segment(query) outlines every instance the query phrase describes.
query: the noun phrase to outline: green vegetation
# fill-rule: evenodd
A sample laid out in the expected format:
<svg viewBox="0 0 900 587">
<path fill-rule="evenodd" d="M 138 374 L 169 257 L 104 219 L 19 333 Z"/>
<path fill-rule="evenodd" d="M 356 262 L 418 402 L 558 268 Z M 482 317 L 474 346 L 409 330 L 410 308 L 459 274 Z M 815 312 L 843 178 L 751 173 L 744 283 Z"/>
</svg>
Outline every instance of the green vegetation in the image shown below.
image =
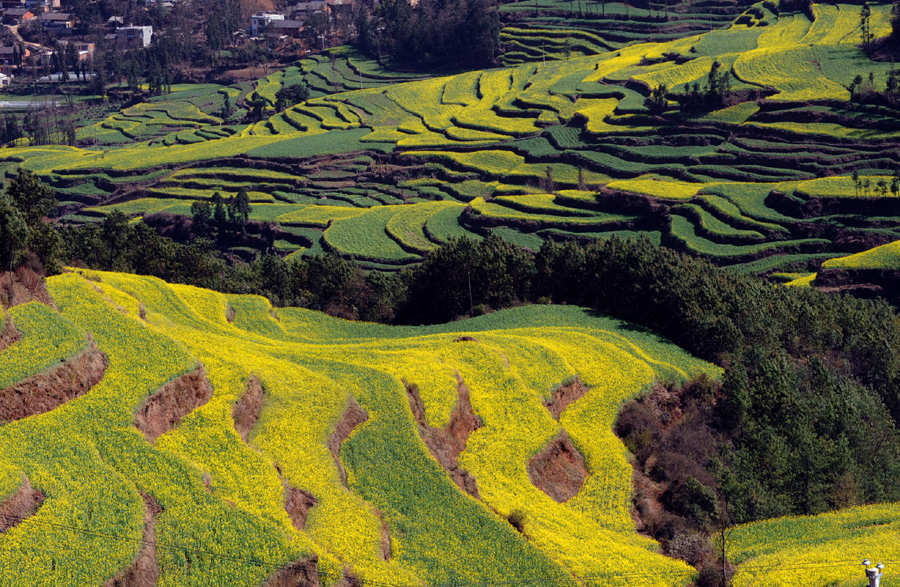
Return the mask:
<svg viewBox="0 0 900 587">
<path fill-rule="evenodd" d="M 84 333 L 73 324 L 45 305 L 35 302 L 32 302 L 9 309 L 8 313 L 18 331 L 22 333 L 22 339 L 4 350 L 0 351 L 0 390 L 19 381 L 42 372 L 49 368 L 67 360 L 86 348 L 87 344 Z"/>
<path fill-rule="evenodd" d="M 86 396 L 40 418 L 26 419 L 0 427 L 0 461 L 12 480 L 18 468 L 54 499 L 0 539 L 0 573 L 37 582 L 64 576 L 103 582 L 127 566 L 138 550 L 143 526 L 141 491 L 166 508 L 156 520 L 155 546 L 161 580 L 197 586 L 213 577 L 219 585 L 253 585 L 287 562 L 317 557 L 321 583 L 334 586 L 346 572 L 364 581 L 432 584 L 446 581 L 495 582 L 511 574 L 540 578 L 545 585 L 625 585 L 619 574 L 649 568 L 670 577 L 664 584 L 679 585 L 694 573 L 686 564 L 656 554 L 656 544 L 636 534 L 628 508 L 631 473 L 621 445 L 609 428 L 618 404 L 658 376 L 681 378 L 718 371 L 663 340 L 576 307 L 533 306 L 435 327 L 396 327 L 351 323 L 301 309 L 282 309 L 275 318 L 265 298 L 218 293 L 125 274 L 84 272 L 52 277 L 47 285 L 64 319 L 90 331 L 111 363 L 103 380 Z M 401 381 L 417 382 L 433 422 L 449 412 L 456 394 L 455 370 L 468 386 L 473 408 L 484 423 L 459 460 L 478 481 L 478 500 L 461 490 L 423 445 Z M 150 392 L 201 362 L 215 390 L 213 397 L 152 444 L 133 431 L 131 412 Z M 527 461 L 564 427 L 597 471 L 574 501 L 558 504 L 528 479 Z M 265 386 L 265 406 L 252 434 L 252 449 L 234 432 L 231 407 L 242 393 L 252 372 Z M 598 391 L 557 422 L 541 403 L 551 384 L 577 374 Z M 329 436 L 352 397 L 369 416 L 340 447 L 337 463 L 328 448 Z M 310 492 L 317 499 L 302 530 L 293 526 L 284 509 L 283 482 Z M 382 532 L 405 545 L 386 560 L 381 554 Z M 521 511 L 530 539 L 526 541 L 506 519 L 512 511 Z M 92 551 L 67 550 L 71 540 L 90 540 Z M 93 533 L 128 537 L 128 541 L 91 540 Z M 612 552 L 619 562 L 616 569 L 602 570 Z M 482 342 L 459 344 L 455 339 L 472 334 Z M 197 568 L 197 553 L 214 553 L 201 567 Z M 449 376 L 444 384 L 432 377 L 436 367 Z M 30 443 L 26 454 L 14 449 L 24 438 Z M 589 573 L 594 579 L 576 582 L 571 576 Z M 596 419 L 606 422 L 604 434 L 597 435 Z M 341 482 L 338 465 L 347 470 L 347 484 Z M 108 298 L 131 301 L 117 308 Z M 226 307 L 235 313 L 232 324 L 226 320 Z M 78 450 L 54 450 L 62 442 Z M 87 503 L 93 515 L 78 516 Z M 139 368 L 154 357 L 153 369 Z M 496 451 L 501 439 L 510 451 Z M 115 503 L 101 500 L 113 491 Z"/>
<path fill-rule="evenodd" d="M 589 239 L 624 231 L 657 235 L 666 245 L 748 270 L 772 255 L 845 256 L 859 251 L 847 244 L 896 230 L 900 216 L 885 208 L 876 227 L 852 219 L 867 214 L 867 203 L 815 205 L 821 198 L 891 198 L 895 160 L 890 140 L 900 129 L 897 113 L 876 101 L 890 67 L 870 60 L 856 45 L 857 13 L 850 5 L 815 5 L 808 14 L 751 7 L 736 19 L 732 8 L 705 9 L 693 4 L 648 10 L 612 3 L 588 7 L 577 3 L 507 3 L 501 10 L 520 19 L 500 35 L 518 66 L 424 79 L 421 73 L 393 73 L 353 48 L 335 48 L 265 77 L 252 88 L 189 87 L 128 108 L 78 132 L 123 132 L 145 142 L 97 150 L 47 146 L 22 146 L 3 150 L 8 167 L 33 169 L 55 189 L 72 223 L 99 221 L 113 208 L 135 216 L 166 214 L 188 217 L 191 203 L 246 190 L 260 207 L 250 220 L 276 223 L 274 238 L 232 245 L 246 257 L 280 243 L 277 250 L 312 255 L 322 243 L 338 254 L 384 268 L 420 260 L 433 244 L 453 235 L 481 238 L 494 229 L 508 240 L 537 249 L 538 240 Z M 361 220 L 334 217 L 331 228 L 324 225 L 328 207 L 374 208 L 382 205 L 422 207 L 402 214 L 404 229 L 392 230 L 376 210 Z M 227 99 L 264 102 L 260 121 L 236 127 L 220 110 Z M 274 113 L 278 92 L 303 84 L 311 89 L 311 99 Z M 871 29 L 877 38 L 889 32 L 889 7 L 873 6 Z M 294 239 L 291 226 L 329 228 L 328 233 Z M 438 211 L 433 200 L 467 204 L 460 212 Z M 871 81 L 854 86 L 848 71 L 872 71 Z M 647 211 L 661 205 L 669 216 Z M 547 54 L 569 58 L 545 62 Z M 640 197 L 653 202 L 633 208 Z M 604 25 L 616 20 L 616 33 Z"/>
<path fill-rule="evenodd" d="M 210 57 L 221 71 L 266 59 L 266 77 L 234 85 L 169 83 L 187 48 L 155 46 L 123 63 L 125 84 L 90 83 L 113 101 L 145 88 L 121 109 L 95 104 L 82 122 L 41 114 L 2 121 L 0 224 L 0 296 L 5 304 L 28 289 L 14 270 L 45 267 L 55 309 L 33 301 L 0 311 L 0 389 L 57 367 L 95 343 L 109 358 L 109 370 L 90 392 L 45 415 L 0 423 L 0 499 L 30 484 L 47 498 L 34 514 L 0 536 L 0 583 L 96 585 L 112 581 L 138 554 L 151 498 L 159 505 L 154 538 L 161 585 L 259 585 L 292 562 L 316 560 L 321 585 L 488 585 L 518 580 L 571 587 L 716 585 L 719 569 L 734 569 L 733 587 L 790 584 L 801 565 L 813 587 L 847 586 L 854 576 L 847 557 L 895 557 L 896 506 L 864 504 L 900 501 L 900 321 L 886 303 L 825 294 L 817 288 L 897 301 L 900 262 L 899 73 L 892 61 L 900 38 L 900 12 L 893 6 L 711 0 L 634 3 L 545 0 L 510 2 L 384 2 L 339 27 L 354 30 L 357 48 L 339 47 L 269 65 L 285 47 L 227 47 L 241 3 L 226 1 L 204 26 Z M 202 365 L 214 395 L 152 443 L 135 431 L 135 416 L 150 393 Z M 542 492 L 528 464 L 557 437 L 585 459 L 586 479 L 566 502 Z M 423 445 L 423 428 L 465 422 L 462 382 L 481 425 L 466 435 L 454 470 Z M 245 442 L 235 431 L 233 412 L 253 375 L 263 385 L 262 409 Z M 590 390 L 555 418 L 547 409 L 556 388 L 580 382 Z M 335 450 L 330 436 L 357 403 L 367 415 Z M 314 502 L 301 524 L 284 507 L 305 490 Z M 707 539 L 724 525 L 729 561 L 718 560 Z M 422 414 L 406 393 L 418 389 Z"/>
</svg>

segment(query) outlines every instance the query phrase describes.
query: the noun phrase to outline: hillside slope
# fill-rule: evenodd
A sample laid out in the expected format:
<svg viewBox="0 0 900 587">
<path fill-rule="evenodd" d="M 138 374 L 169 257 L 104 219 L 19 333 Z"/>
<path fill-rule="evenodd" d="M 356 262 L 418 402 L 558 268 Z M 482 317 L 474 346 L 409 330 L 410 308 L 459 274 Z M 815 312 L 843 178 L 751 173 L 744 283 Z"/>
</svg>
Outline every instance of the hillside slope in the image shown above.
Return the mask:
<svg viewBox="0 0 900 587">
<path fill-rule="evenodd" d="M 494 231 L 513 243 L 535 249 L 544 241 L 645 233 L 658 242 L 748 272 L 763 272 L 795 265 L 811 274 L 826 259 L 855 253 L 898 239 L 900 219 L 892 186 L 900 128 L 896 109 L 850 98 L 882 89 L 891 64 L 871 61 L 859 48 L 858 9 L 847 4 L 814 4 L 809 13 L 776 13 L 759 3 L 734 20 L 730 27 L 663 42 L 631 44 L 615 50 L 570 59 L 373 87 L 316 97 L 257 123 L 242 126 L 209 124 L 193 104 L 184 102 L 141 104 L 128 110 L 126 123 L 158 128 L 158 118 L 177 116 L 188 127 L 176 141 L 140 142 L 117 148 L 23 147 L 0 150 L 2 165 L 9 173 L 20 167 L 35 170 L 56 188 L 67 222 L 100 221 L 115 208 L 130 215 L 191 214 L 191 203 L 247 191 L 253 207 L 250 219 L 278 226 L 270 249 L 301 255 L 333 251 L 375 269 L 394 270 L 420 261 L 425 253 L 454 236 L 480 237 Z M 731 75 L 731 96 L 715 109 L 692 109 L 690 101 L 705 94 L 714 62 Z M 890 5 L 873 5 L 871 27 L 876 37 L 889 34 Z M 656 115 L 643 103 L 646 97 L 663 83 L 670 92 L 666 112 Z M 274 74 L 261 82 L 259 91 L 272 95 L 288 78 Z M 855 86 L 855 75 L 875 80 Z"/>
<path fill-rule="evenodd" d="M 682 585 L 694 572 L 688 565 L 656 554 L 657 544 L 637 534 L 630 513 L 631 469 L 623 446 L 610 429 L 620 404 L 657 378 L 673 380 L 717 370 L 653 335 L 573 307 L 531 306 L 434 327 L 392 327 L 346 322 L 301 309 L 273 309 L 264 298 L 222 294 L 125 274 L 84 272 L 52 277 L 47 285 L 64 321 L 76 329 L 70 354 L 88 332 L 109 361 L 102 379 L 86 394 L 44 414 L 11 421 L 0 428 L 1 508 L 23 503 L 25 493 L 37 491 L 44 500 L 9 514 L 15 527 L 0 536 L 0 583 L 9 584 L 99 585 L 112 578 L 159 576 L 159 585 L 280 585 L 287 578 L 301 584 L 337 585 L 356 576 L 368 585 L 504 584 L 519 577 L 545 585 Z M 0 352 L 0 360 L 47 333 L 23 323 L 22 339 Z M 32 373 L 48 369 L 39 356 L 30 363 Z"/>
</svg>

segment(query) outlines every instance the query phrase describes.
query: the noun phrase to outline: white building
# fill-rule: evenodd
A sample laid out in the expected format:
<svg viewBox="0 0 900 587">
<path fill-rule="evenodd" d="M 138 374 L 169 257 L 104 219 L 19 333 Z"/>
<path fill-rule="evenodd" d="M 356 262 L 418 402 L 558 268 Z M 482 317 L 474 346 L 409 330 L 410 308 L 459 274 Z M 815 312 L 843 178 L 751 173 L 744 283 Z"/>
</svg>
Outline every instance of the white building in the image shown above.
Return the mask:
<svg viewBox="0 0 900 587">
<path fill-rule="evenodd" d="M 251 34 L 255 37 L 260 36 L 260 32 L 272 21 L 281 21 L 285 20 L 285 14 L 260 12 L 251 16 Z"/>
<path fill-rule="evenodd" d="M 150 45 L 153 33 L 153 26 L 128 26 L 118 28 L 115 33 L 116 37 L 116 42 L 121 46 L 128 48 L 144 48 Z"/>
</svg>

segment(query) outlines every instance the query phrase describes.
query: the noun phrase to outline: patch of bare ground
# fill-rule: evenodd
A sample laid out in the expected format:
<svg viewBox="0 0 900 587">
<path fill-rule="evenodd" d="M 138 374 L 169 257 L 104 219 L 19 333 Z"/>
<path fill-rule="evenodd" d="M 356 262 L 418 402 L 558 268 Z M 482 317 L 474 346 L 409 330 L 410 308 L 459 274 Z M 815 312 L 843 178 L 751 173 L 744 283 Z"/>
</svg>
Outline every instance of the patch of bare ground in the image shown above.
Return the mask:
<svg viewBox="0 0 900 587">
<path fill-rule="evenodd" d="M 351 397 L 350 401 L 341 419 L 336 426 L 329 439 L 328 446 L 333 455 L 335 461 L 343 484 L 347 486 L 347 475 L 340 458 L 340 446 L 350 435 L 355 428 L 368 420 L 368 413 L 359 405 L 355 399 Z"/>
<path fill-rule="evenodd" d="M 245 443 L 248 442 L 250 432 L 258 420 L 262 406 L 264 390 L 260 381 L 256 376 L 252 376 L 249 380 L 245 391 L 232 408 L 232 415 L 234 423 L 234 427 Z"/>
<path fill-rule="evenodd" d="M 261 586 L 265 587 L 319 587 L 320 583 L 318 574 L 317 557 L 309 559 L 297 561 L 272 573 Z"/>
<path fill-rule="evenodd" d="M 44 373 L 28 378 L 0 391 L 0 421 L 12 421 L 48 412 L 71 400 L 83 395 L 101 381 L 108 366 L 108 360 L 91 339 L 88 349 Z"/>
<path fill-rule="evenodd" d="M 16 492 L 0 503 L 0 533 L 3 533 L 16 526 L 25 519 L 35 514 L 44 502 L 45 496 L 42 492 L 33 488 L 26 476 L 22 484 Z"/>
<path fill-rule="evenodd" d="M 136 557 L 130 566 L 125 569 L 116 576 L 105 583 L 103 587 L 153 587 L 158 584 L 160 573 L 156 550 L 155 533 L 155 525 L 157 517 L 164 510 L 149 493 L 140 492 L 144 502 L 144 524 L 142 545 Z"/>
<path fill-rule="evenodd" d="M 7 316 L 4 322 L 0 327 L 0 351 L 17 342 L 21 339 L 21 333 L 16 328 L 11 318 Z"/>
<path fill-rule="evenodd" d="M 382 559 L 386 561 L 390 559 L 392 555 L 392 552 L 389 527 L 385 519 L 383 513 L 377 509 L 375 511 L 381 522 L 381 545 L 380 552 Z"/>
<path fill-rule="evenodd" d="M 295 487 L 283 480 L 284 486 L 284 506 L 295 528 L 302 531 L 305 527 L 306 521 L 310 509 L 317 504 L 317 499 L 310 493 L 306 491 Z"/>
<path fill-rule="evenodd" d="M 547 444 L 544 449 L 532 458 L 528 464 L 528 475 L 534 485 L 558 502 L 565 502 L 578 494 L 588 474 L 584 458 L 571 441 L 567 433 L 563 430 Z"/>
<path fill-rule="evenodd" d="M 431 427 L 427 422 L 423 403 L 418 388 L 413 384 L 406 383 L 407 394 L 411 409 L 417 423 L 420 435 L 434 458 L 440 463 L 459 487 L 474 497 L 480 498 L 475 478 L 467 471 L 458 466 L 458 458 L 464 449 L 471 433 L 483 426 L 482 420 L 475 414 L 471 404 L 469 390 L 462 380 L 458 378 L 458 399 L 447 425 L 442 428 Z"/>
<path fill-rule="evenodd" d="M 563 411 L 570 405 L 585 395 L 590 389 L 582 383 L 579 377 L 575 377 L 574 380 L 569 383 L 561 385 L 552 392 L 551 398 L 544 401 L 544 405 L 550 412 L 554 419 L 558 421 Z"/>
<path fill-rule="evenodd" d="M 143 433 L 149 442 L 153 443 L 160 436 L 177 426 L 186 415 L 208 402 L 213 394 L 213 388 L 205 373 L 205 369 L 201 365 L 191 372 L 171 380 L 148 397 L 137 410 L 134 421 L 134 426 Z"/>
<path fill-rule="evenodd" d="M 6 308 L 33 301 L 37 301 L 56 308 L 47 290 L 44 279 L 40 274 L 33 269 L 23 265 L 13 272 L 8 271 L 0 273 L 0 300 Z"/>
<path fill-rule="evenodd" d="M 351 572 L 347 569 L 345 569 L 341 578 L 338 582 L 335 587 L 364 587 L 364 581 L 358 577 Z"/>
<path fill-rule="evenodd" d="M 249 444 L 249 434 L 259 418 L 264 397 L 264 389 L 257 376 L 252 376 L 249 380 L 245 391 L 232 408 L 232 415 L 235 429 L 245 443 Z M 310 493 L 294 486 L 283 479 L 281 469 L 276 463 L 275 468 L 282 481 L 284 489 L 283 497 L 285 510 L 290 518 L 295 528 L 302 531 L 305 527 L 308 513 L 317 503 L 317 499 Z"/>
<path fill-rule="evenodd" d="M 227 303 L 226 308 L 226 321 L 229 323 L 233 323 L 235 318 L 235 311 L 231 305 Z"/>
</svg>

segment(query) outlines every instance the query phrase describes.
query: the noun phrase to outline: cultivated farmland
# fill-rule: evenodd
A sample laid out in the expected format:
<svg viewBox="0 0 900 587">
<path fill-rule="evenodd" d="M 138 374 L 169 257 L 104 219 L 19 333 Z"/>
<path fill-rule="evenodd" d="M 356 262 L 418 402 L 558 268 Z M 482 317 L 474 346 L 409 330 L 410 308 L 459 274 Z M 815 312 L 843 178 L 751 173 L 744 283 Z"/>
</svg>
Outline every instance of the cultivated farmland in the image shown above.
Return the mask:
<svg viewBox="0 0 900 587">
<path fill-rule="evenodd" d="M 631 466 L 611 427 L 620 405 L 656 379 L 676 382 L 703 373 L 716 378 L 718 370 L 651 334 L 574 307 L 532 306 L 441 326 L 393 327 L 347 322 L 303 309 L 272 308 L 264 298 L 225 294 L 124 274 L 82 271 L 50 278 L 47 286 L 60 312 L 32 301 L 9 312 L 24 338 L 0 352 L 1 360 L 16 356 L 14 379 L 54 369 L 46 357 L 80 352 L 87 332 L 108 362 L 102 377 L 85 394 L 39 416 L 12 419 L 0 429 L 0 487 L 8 497 L 28 485 L 44 501 L 0 537 L 0 576 L 5 584 L 98 584 L 129 572 L 135 557 L 153 562 L 163 585 L 256 585 L 276 576 L 315 576 L 325 586 L 353 576 L 371 584 L 492 584 L 513 576 L 530 577 L 546 585 L 682 585 L 695 571 L 684 563 L 658 554 L 656 543 L 636 533 L 630 512 Z M 554 482 L 528 464 L 560 441 L 579 458 L 581 473 Z M 551 410 L 558 387 L 574 386 L 587 392 L 557 413 Z M 448 454 L 434 439 L 445 438 L 457 449 Z"/>
<path fill-rule="evenodd" d="M 869 60 L 858 47 L 858 17 L 852 5 L 814 5 L 809 16 L 756 5 L 712 30 L 679 29 L 685 34 L 622 45 L 592 37 L 577 19 L 569 29 L 546 28 L 546 35 L 592 43 L 593 47 L 553 62 L 523 57 L 520 66 L 419 80 L 404 74 L 392 75 L 348 48 L 335 50 L 259 80 L 253 88 L 203 87 L 131 107 L 79 133 L 102 143 L 108 131 L 146 141 L 130 145 L 100 148 L 22 147 L 0 151 L 10 172 L 19 166 L 36 171 L 56 188 L 70 222 L 98 221 L 115 208 L 131 215 L 188 214 L 191 202 L 248 191 L 254 205 L 250 220 L 276 223 L 280 252 L 301 254 L 329 250 L 383 271 L 418 262 L 427 251 L 451 235 L 481 237 L 492 231 L 534 249 L 544 240 L 587 239 L 612 233 L 646 234 L 666 245 L 745 272 L 816 271 L 820 260 L 852 254 L 897 240 L 900 217 L 888 188 L 896 159 L 900 121 L 893 110 L 849 101 L 854 72 L 871 72 L 878 85 L 892 66 Z M 236 125 L 217 117 L 222 101 L 258 96 L 271 106 L 277 89 L 302 80 L 313 88 L 312 99 L 252 124 Z M 704 88 L 714 61 L 731 74 L 732 101 L 711 112 L 675 117 L 697 84 Z M 643 102 L 649 92 L 662 83 L 669 87 L 669 112 L 654 116 Z M 872 6 L 872 31 L 877 37 L 888 33 L 889 5 Z M 579 2 L 538 6 L 540 21 L 555 11 L 579 10 Z M 534 16 L 532 3 L 505 4 L 504 10 Z M 520 24 L 503 34 L 541 39 Z M 383 205 L 420 208 L 400 215 L 379 208 Z M 607 8 L 612 14 L 625 6 L 611 3 Z M 336 215 L 326 211 L 333 207 L 348 208 Z M 636 8 L 629 18 L 646 17 Z"/>
</svg>

